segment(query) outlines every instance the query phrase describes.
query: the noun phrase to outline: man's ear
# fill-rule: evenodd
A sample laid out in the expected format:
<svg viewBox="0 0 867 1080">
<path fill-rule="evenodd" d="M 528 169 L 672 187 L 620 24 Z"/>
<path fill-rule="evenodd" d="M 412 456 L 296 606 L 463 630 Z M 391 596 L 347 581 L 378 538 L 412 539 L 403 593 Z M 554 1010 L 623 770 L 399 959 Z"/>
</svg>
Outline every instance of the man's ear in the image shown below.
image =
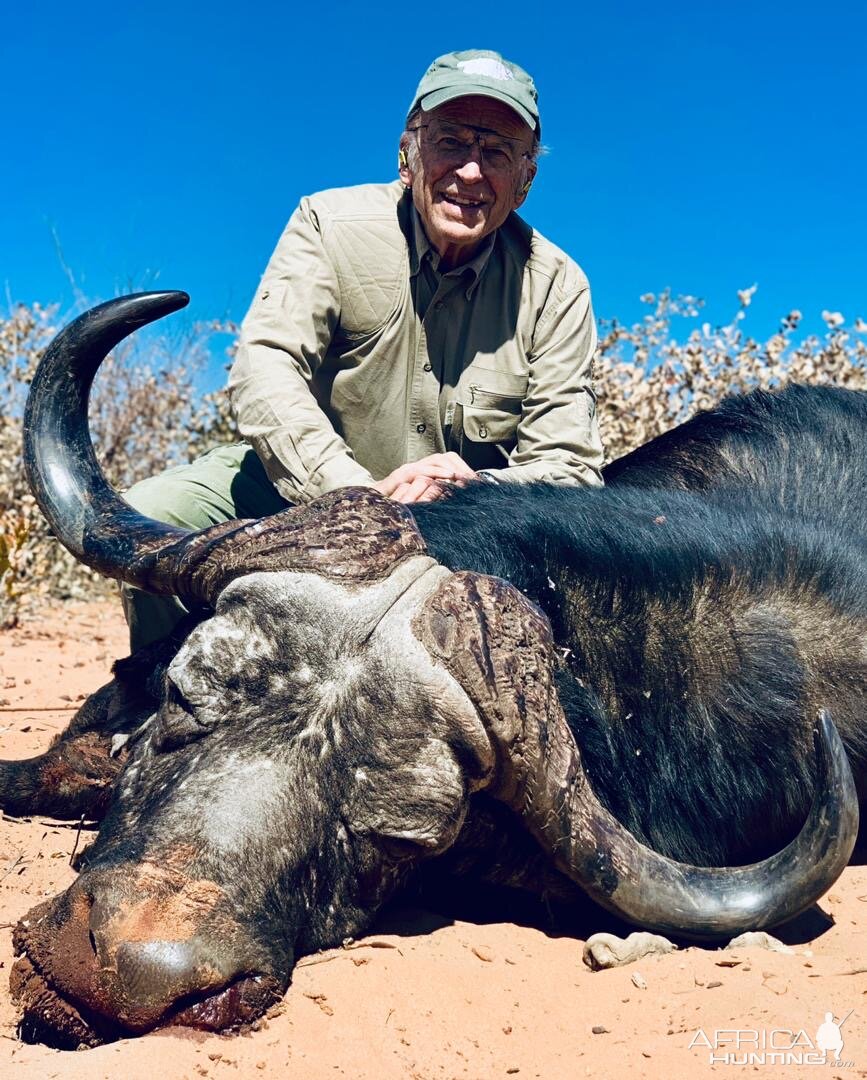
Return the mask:
<svg viewBox="0 0 867 1080">
<path fill-rule="evenodd" d="M 412 186 L 412 173 L 409 166 L 409 134 L 405 132 L 400 139 L 398 158 L 399 176 L 404 185 L 408 188 Z"/>
<path fill-rule="evenodd" d="M 529 192 L 537 171 L 537 166 L 535 162 L 529 161 L 526 168 L 525 177 L 522 186 L 518 189 L 515 199 L 515 209 L 519 208 L 525 201 Z"/>
</svg>

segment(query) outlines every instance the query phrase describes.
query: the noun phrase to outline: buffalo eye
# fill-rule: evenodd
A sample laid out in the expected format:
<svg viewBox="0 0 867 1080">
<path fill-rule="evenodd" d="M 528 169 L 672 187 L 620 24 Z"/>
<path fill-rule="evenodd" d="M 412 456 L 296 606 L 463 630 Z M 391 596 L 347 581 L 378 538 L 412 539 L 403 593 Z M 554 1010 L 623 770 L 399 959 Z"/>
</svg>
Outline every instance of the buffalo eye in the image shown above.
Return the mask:
<svg viewBox="0 0 867 1080">
<path fill-rule="evenodd" d="M 167 751 L 179 748 L 213 730 L 213 724 L 205 722 L 197 715 L 195 707 L 183 693 L 167 672 L 164 679 L 161 703 L 157 716 L 154 744 L 155 749 L 159 751 Z"/>
</svg>

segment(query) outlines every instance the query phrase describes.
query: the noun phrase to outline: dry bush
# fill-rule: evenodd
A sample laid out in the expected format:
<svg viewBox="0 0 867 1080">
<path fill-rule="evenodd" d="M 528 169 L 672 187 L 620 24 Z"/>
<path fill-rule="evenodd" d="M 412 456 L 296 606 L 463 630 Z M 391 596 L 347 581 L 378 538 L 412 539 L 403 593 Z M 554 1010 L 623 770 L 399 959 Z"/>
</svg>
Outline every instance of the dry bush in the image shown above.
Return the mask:
<svg viewBox="0 0 867 1080">
<path fill-rule="evenodd" d="M 828 329 L 822 337 L 812 335 L 795 340 L 802 313 L 793 310 L 782 321 L 779 331 L 762 343 L 745 334 L 742 325 L 756 286 L 738 292 L 739 309 L 728 325 L 714 329 L 706 322 L 698 324 L 704 302 L 693 297 L 672 297 L 669 291 L 641 297 L 653 310 L 643 320 L 628 327 L 615 320 L 600 322 L 600 341 L 596 359 L 596 383 L 600 424 L 609 460 L 615 459 L 729 395 L 796 382 L 812 384 L 833 384 L 854 389 L 867 389 L 867 324 L 859 317 L 848 330 L 842 313 L 825 311 L 821 314 Z M 674 333 L 674 321 L 686 324 L 686 332 Z"/>
<path fill-rule="evenodd" d="M 755 288 L 740 291 L 738 309 L 730 324 L 716 329 L 700 321 L 702 302 L 692 297 L 672 297 L 668 291 L 643 297 L 652 310 L 642 321 L 628 327 L 615 320 L 602 322 L 596 365 L 600 423 L 610 459 L 619 456 L 730 394 L 797 381 L 867 389 L 867 325 L 860 318 L 847 330 L 841 313 L 823 312 L 827 334 L 795 338 L 802 315 L 795 310 L 786 316 L 778 332 L 762 343 L 744 334 L 742 324 Z M 121 344 L 99 371 L 91 403 L 91 423 L 98 454 L 110 480 L 119 489 L 236 437 L 223 390 L 209 395 L 195 406 L 194 378 L 207 360 L 210 334 L 236 328 L 214 322 L 180 337 L 143 332 Z M 111 585 L 74 561 L 51 536 L 26 486 L 21 459 L 21 419 L 26 391 L 38 361 L 56 330 L 57 310 L 36 305 L 18 307 L 0 321 L 0 391 L 6 404 L 0 419 L 0 624 L 16 621 L 25 606 L 44 598 L 79 597 L 110 589 Z"/>
<path fill-rule="evenodd" d="M 121 343 L 101 366 L 91 395 L 90 418 L 97 455 L 111 483 L 122 490 L 138 480 L 199 454 L 219 442 L 233 439 L 224 393 L 210 394 L 197 404 L 193 381 L 209 359 L 208 341 L 213 332 L 235 332 L 235 327 L 214 322 L 182 334 L 143 333 Z M 22 415 L 28 387 L 39 360 L 59 327 L 57 307 L 19 305 L 0 321 L 0 394 L 5 405 L 0 416 L 0 626 L 14 624 L 26 608 L 47 597 L 58 599 L 78 598 L 112 590 L 112 585 L 75 561 L 52 536 L 25 482 L 22 457 Z"/>
</svg>

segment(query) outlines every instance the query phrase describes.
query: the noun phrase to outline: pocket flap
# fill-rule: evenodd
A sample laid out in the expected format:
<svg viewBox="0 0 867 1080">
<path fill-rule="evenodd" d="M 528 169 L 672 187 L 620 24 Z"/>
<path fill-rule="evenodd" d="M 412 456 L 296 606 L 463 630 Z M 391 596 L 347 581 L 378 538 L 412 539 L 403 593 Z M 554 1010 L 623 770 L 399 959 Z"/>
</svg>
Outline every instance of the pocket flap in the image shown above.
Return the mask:
<svg viewBox="0 0 867 1080">
<path fill-rule="evenodd" d="M 483 409 L 498 409 L 519 414 L 527 390 L 528 378 L 524 375 L 472 366 L 465 373 L 457 389 L 456 400 L 465 407 Z"/>
<path fill-rule="evenodd" d="M 517 409 L 513 411 L 497 408 L 480 408 L 464 405 L 463 410 L 463 430 L 464 436 L 474 442 L 501 443 L 515 443 L 517 424 L 520 419 L 520 399 L 516 399 L 518 403 Z"/>
</svg>

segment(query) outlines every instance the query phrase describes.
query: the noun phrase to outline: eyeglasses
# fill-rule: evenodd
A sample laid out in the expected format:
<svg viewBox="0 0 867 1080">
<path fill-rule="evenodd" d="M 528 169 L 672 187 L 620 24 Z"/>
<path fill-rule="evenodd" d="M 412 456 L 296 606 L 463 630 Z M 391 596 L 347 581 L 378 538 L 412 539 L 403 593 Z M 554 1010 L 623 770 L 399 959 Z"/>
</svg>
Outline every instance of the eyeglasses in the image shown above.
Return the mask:
<svg viewBox="0 0 867 1080">
<path fill-rule="evenodd" d="M 448 124 L 441 121 L 432 121 L 414 126 L 411 130 L 418 131 L 423 130 L 428 148 L 442 161 L 456 167 L 463 165 L 468 159 L 474 147 L 478 145 L 484 167 L 492 172 L 507 173 L 515 169 L 521 159 L 530 157 L 529 151 L 521 145 L 520 140 L 466 126 Z"/>
</svg>

